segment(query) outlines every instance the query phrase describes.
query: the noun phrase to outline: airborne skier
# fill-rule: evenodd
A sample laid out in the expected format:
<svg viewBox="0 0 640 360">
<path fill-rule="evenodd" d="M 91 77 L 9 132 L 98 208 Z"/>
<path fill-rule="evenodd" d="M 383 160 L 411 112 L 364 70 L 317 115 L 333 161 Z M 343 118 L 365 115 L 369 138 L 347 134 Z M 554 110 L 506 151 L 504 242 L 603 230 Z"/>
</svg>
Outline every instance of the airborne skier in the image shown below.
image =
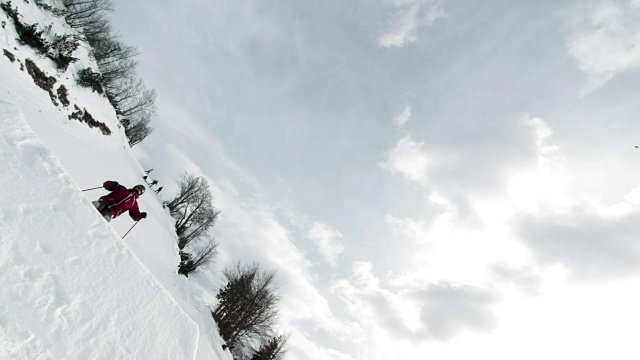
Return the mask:
<svg viewBox="0 0 640 360">
<path fill-rule="evenodd" d="M 138 197 L 145 192 L 145 187 L 142 185 L 137 185 L 130 189 L 129 189 L 115 181 L 105 181 L 103 187 L 107 190 L 112 192 L 104 196 L 100 197 L 97 201 L 93 201 L 92 203 L 108 222 L 122 214 L 123 212 L 128 211 L 131 218 L 135 221 L 139 221 L 147 217 L 147 213 L 139 211 L 137 201 Z"/>
</svg>

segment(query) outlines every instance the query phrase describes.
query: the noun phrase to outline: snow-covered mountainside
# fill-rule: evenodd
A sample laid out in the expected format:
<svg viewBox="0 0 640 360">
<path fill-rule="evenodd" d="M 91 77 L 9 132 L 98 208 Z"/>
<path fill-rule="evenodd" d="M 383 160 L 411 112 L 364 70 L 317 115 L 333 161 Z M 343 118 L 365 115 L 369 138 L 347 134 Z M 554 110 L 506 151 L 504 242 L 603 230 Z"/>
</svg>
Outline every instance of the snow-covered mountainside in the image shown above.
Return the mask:
<svg viewBox="0 0 640 360">
<path fill-rule="evenodd" d="M 179 260 L 172 220 L 163 209 L 161 200 L 150 190 L 139 201 L 141 210 L 150 214 L 124 238 L 120 238 L 134 223 L 126 214 L 107 224 L 89 202 L 105 194 L 106 190 L 80 191 L 99 186 L 106 180 L 115 180 L 129 187 L 142 182 L 143 168 L 133 154 L 117 122 L 114 110 L 104 97 L 75 85 L 74 77 L 79 69 L 92 65 L 86 49 L 80 48 L 73 55 L 79 59 L 64 72 L 57 71 L 50 60 L 38 55 L 28 47 L 19 45 L 13 28 L 7 24 L 0 32 L 0 273 L 0 359 L 231 359 L 229 352 L 221 349 L 222 342 L 201 293 L 176 272 Z M 49 93 L 37 86 L 25 67 L 28 59 L 56 81 L 56 88 L 63 84 L 68 91 L 69 105 L 54 104 Z M 54 24 L 54 31 L 65 31 L 64 24 L 34 6 L 20 5 L 32 23 Z M 112 132 L 107 136 L 99 129 L 69 118 L 77 106 L 89 112 Z M 0 11 L 0 21 L 10 24 L 10 20 Z"/>
<path fill-rule="evenodd" d="M 0 296 L 3 304 L 0 352 L 4 353 L 3 358 L 35 358 L 41 355 L 55 359 L 89 359 L 94 353 L 106 358 L 162 358 L 164 354 L 176 354 L 176 358 L 193 359 L 199 333 L 197 325 L 185 313 L 173 298 L 137 258 L 119 236 L 90 206 L 88 201 L 54 156 L 34 134 L 18 109 L 8 103 L 0 102 L 0 151 L 3 160 L 0 164 L 1 183 L 4 190 L 0 197 L 2 240 L 0 244 Z"/>
</svg>

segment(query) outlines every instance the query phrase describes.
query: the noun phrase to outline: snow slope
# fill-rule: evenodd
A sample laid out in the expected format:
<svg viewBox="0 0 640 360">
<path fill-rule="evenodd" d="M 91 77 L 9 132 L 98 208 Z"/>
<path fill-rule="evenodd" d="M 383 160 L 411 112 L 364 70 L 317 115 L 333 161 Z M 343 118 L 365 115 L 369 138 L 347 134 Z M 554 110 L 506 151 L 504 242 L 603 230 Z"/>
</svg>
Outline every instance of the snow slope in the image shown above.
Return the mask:
<svg viewBox="0 0 640 360">
<path fill-rule="evenodd" d="M 7 103 L 0 101 L 0 182 L 5 190 L 0 195 L 0 274 L 0 301 L 4 305 L 0 313 L 0 358 L 86 359 L 99 358 L 122 359 L 126 358 L 149 359 L 194 359 L 199 328 L 184 312 L 168 293 L 96 211 L 88 211 L 90 205 L 54 156 L 36 137 L 18 109 Z"/>
<path fill-rule="evenodd" d="M 81 60 L 62 73 L 57 72 L 52 63 L 15 41 L 16 34 L 10 25 L 0 31 L 0 269 L 0 359 L 198 359 L 220 360 L 231 359 L 229 352 L 221 349 L 222 342 L 200 290 L 196 290 L 187 279 L 176 273 L 179 260 L 173 221 L 162 207 L 162 200 L 150 190 L 139 201 L 140 209 L 150 214 L 122 240 L 122 236 L 134 223 L 126 214 L 106 224 L 89 202 L 106 193 L 103 189 L 85 192 L 78 190 L 99 186 L 106 180 L 115 180 L 129 187 L 142 182 L 143 167 L 135 157 L 118 125 L 114 110 L 105 98 L 75 85 L 74 75 L 80 69 L 93 65 L 82 47 L 73 54 Z M 38 67 L 67 87 L 72 105 L 68 108 L 53 105 L 47 93 L 35 85 L 26 71 L 21 71 L 19 65 L 31 58 Z M 54 24 L 54 31 L 65 31 L 65 25 L 34 6 L 20 3 L 20 8 L 26 23 Z M 105 123 L 113 133 L 109 137 L 69 117 L 74 104 L 87 109 L 97 120 Z M 3 49 L 9 50 L 16 58 L 15 63 L 2 55 Z M 0 10 L 0 20 L 10 22 Z"/>
</svg>

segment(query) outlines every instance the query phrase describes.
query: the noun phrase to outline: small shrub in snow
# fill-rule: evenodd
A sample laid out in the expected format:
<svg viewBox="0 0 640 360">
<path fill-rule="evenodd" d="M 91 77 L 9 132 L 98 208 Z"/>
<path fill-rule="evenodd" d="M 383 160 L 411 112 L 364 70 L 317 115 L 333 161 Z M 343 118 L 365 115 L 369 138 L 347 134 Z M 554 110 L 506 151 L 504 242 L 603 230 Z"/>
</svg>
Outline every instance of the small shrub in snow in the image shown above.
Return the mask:
<svg viewBox="0 0 640 360">
<path fill-rule="evenodd" d="M 46 55 L 49 49 L 49 45 L 43 35 L 45 30 L 38 30 L 38 25 L 36 24 L 27 25 L 22 23 L 19 19 L 19 14 L 18 10 L 11 7 L 11 1 L 0 4 L 0 8 L 6 12 L 9 17 L 13 20 L 16 31 L 18 34 L 18 40 L 21 44 L 26 45 L 31 47 L 41 54 Z"/>
<path fill-rule="evenodd" d="M 51 12 L 54 16 L 58 17 L 65 16 L 68 12 L 68 11 L 54 7 L 45 3 L 41 0 L 34 0 L 34 3 L 40 8 L 47 11 Z"/>
<path fill-rule="evenodd" d="M 209 267 L 213 262 L 214 258 L 217 254 L 217 248 L 218 244 L 212 237 L 208 237 L 205 245 L 195 249 L 191 254 L 183 251 L 179 252 L 181 260 L 178 270 L 178 273 L 187 277 Z"/>
<path fill-rule="evenodd" d="M 92 115 L 85 109 L 84 113 L 81 120 L 91 127 L 91 128 L 95 127 L 99 128 L 103 135 L 110 135 L 111 133 L 110 129 L 105 124 L 94 119 Z"/>
<path fill-rule="evenodd" d="M 65 86 L 64 85 L 60 85 L 62 86 L 58 87 L 57 92 L 58 97 L 63 106 L 67 107 L 71 104 L 70 103 L 68 99 L 68 92 Z"/>
<path fill-rule="evenodd" d="M 15 56 L 10 52 L 5 49 L 3 49 L 4 54 L 12 63 L 15 62 Z"/>
<path fill-rule="evenodd" d="M 51 32 L 53 25 L 52 23 L 43 28 L 42 32 L 45 38 L 49 36 Z"/>
<path fill-rule="evenodd" d="M 69 116 L 69 120 L 76 120 L 81 121 L 83 112 L 77 105 L 74 105 L 74 107 L 76 111 L 72 112 L 71 116 L 70 114 Z"/>
<path fill-rule="evenodd" d="M 60 70 L 66 70 L 69 64 L 79 60 L 70 55 L 79 47 L 78 38 L 76 35 L 55 35 L 52 43 L 48 43 L 46 38 L 50 33 L 52 28 L 52 24 L 45 26 L 43 30 L 39 30 L 37 24 L 25 25 L 19 19 L 19 15 L 18 10 L 11 7 L 11 2 L 0 4 L 1 8 L 13 19 L 16 31 L 18 34 L 18 40 L 21 44 L 29 46 L 34 49 L 39 53 L 46 56 L 52 60 Z"/>
<path fill-rule="evenodd" d="M 92 115 L 85 109 L 81 109 L 76 105 L 74 105 L 75 111 L 69 117 L 70 120 L 74 119 L 85 123 L 92 128 L 96 127 L 105 135 L 110 135 L 111 133 L 110 129 L 105 124 L 94 119 Z"/>
<path fill-rule="evenodd" d="M 51 91 L 57 80 L 53 77 L 48 76 L 31 60 L 26 58 L 25 62 L 27 69 L 28 73 L 30 74 L 33 79 L 35 84 L 41 88 L 47 91 Z"/>
<path fill-rule="evenodd" d="M 26 59 L 25 62 L 27 71 L 33 80 L 36 85 L 49 93 L 52 103 L 56 106 L 58 106 L 57 99 L 53 91 L 53 87 L 56 82 L 55 78 L 51 76 L 47 76 L 43 71 L 39 69 L 35 63 L 31 59 Z"/>
<path fill-rule="evenodd" d="M 26 25 L 20 24 L 20 26 L 15 26 L 19 36 L 19 42 L 24 45 L 30 46 L 31 47 L 41 54 L 45 55 L 49 50 L 49 45 L 43 37 L 44 30 L 38 31 L 38 27 L 37 24 Z"/>
<path fill-rule="evenodd" d="M 10 18 L 14 19 L 14 20 L 18 18 L 19 14 L 17 8 L 15 9 L 14 10 L 11 6 L 11 1 L 8 1 L 8 2 L 0 4 L 0 8 L 5 11 Z"/>
<path fill-rule="evenodd" d="M 102 74 L 95 72 L 90 68 L 84 68 L 78 72 L 77 84 L 84 87 L 90 88 L 94 91 L 100 94 L 104 94 L 104 90 L 102 84 Z"/>
<path fill-rule="evenodd" d="M 71 56 L 73 52 L 79 47 L 78 36 L 66 34 L 61 36 L 55 35 L 54 39 L 50 46 L 48 57 L 55 62 L 58 69 L 65 71 L 70 64 L 78 60 L 77 58 Z"/>
</svg>

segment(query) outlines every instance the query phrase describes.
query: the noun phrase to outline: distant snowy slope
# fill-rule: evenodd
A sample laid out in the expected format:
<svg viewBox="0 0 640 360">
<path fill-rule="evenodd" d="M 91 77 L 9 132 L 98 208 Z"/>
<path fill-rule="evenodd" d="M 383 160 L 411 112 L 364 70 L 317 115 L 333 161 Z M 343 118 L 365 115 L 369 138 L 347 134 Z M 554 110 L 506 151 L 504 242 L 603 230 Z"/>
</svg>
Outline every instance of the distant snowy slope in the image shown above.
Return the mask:
<svg viewBox="0 0 640 360">
<path fill-rule="evenodd" d="M 55 157 L 36 136 L 17 108 L 0 100 L 0 189 L 0 254 L 0 335 L 0 359 L 195 359 L 200 330 L 169 293 L 136 257 L 113 229 L 93 209 Z"/>
</svg>

